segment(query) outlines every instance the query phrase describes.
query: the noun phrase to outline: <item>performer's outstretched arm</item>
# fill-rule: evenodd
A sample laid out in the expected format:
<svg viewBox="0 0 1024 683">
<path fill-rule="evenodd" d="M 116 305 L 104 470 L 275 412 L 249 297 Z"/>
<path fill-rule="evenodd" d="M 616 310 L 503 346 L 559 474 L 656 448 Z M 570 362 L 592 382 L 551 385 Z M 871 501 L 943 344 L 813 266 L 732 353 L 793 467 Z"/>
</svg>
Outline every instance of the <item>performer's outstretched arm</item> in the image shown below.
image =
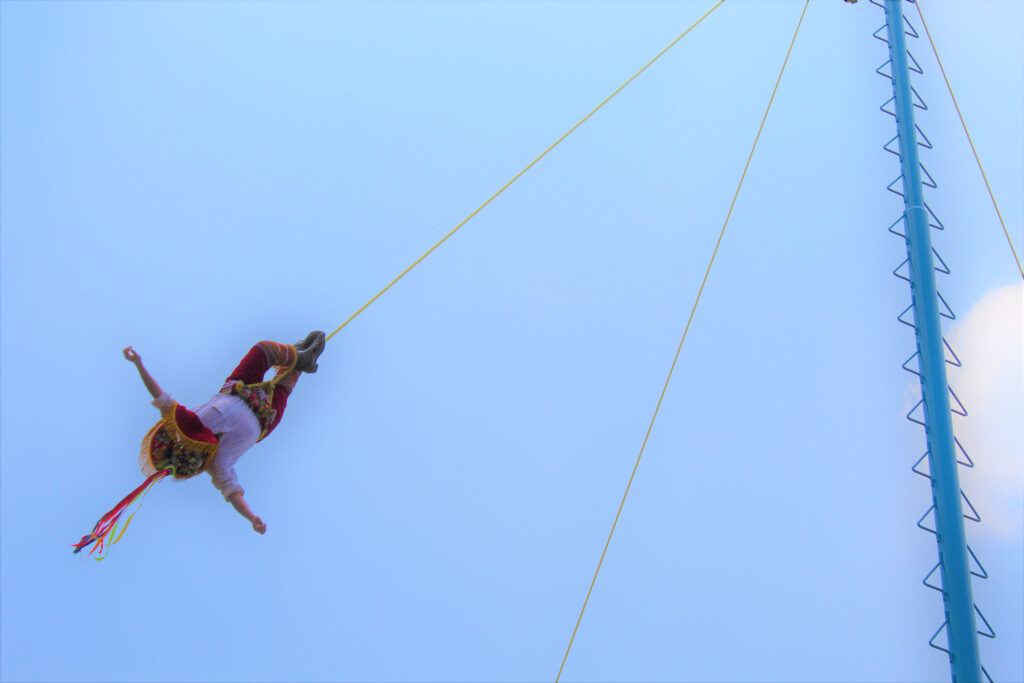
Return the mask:
<svg viewBox="0 0 1024 683">
<path fill-rule="evenodd" d="M 241 515 L 251 522 L 254 530 L 262 535 L 266 530 L 266 526 L 262 519 L 257 516 L 253 513 L 244 499 L 242 490 L 236 490 L 228 496 L 228 500 Z"/>
<path fill-rule="evenodd" d="M 145 368 L 140 357 L 130 345 L 123 350 L 124 357 L 130 362 L 135 365 L 146 388 L 155 400 L 164 393 L 154 378 L 148 372 Z"/>
</svg>

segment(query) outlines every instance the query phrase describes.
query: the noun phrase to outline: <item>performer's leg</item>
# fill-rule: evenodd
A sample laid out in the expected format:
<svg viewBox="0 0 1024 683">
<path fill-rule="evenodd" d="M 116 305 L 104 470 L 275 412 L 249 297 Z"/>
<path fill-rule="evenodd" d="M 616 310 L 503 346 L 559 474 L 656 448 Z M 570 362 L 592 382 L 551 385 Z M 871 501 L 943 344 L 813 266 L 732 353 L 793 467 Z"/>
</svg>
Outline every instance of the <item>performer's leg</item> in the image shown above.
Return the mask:
<svg viewBox="0 0 1024 683">
<path fill-rule="evenodd" d="M 297 350 L 293 345 L 280 343 L 271 341 L 262 341 L 258 344 L 264 351 L 269 365 L 287 368 L 293 367 L 297 359 Z"/>
<path fill-rule="evenodd" d="M 289 397 L 302 371 L 298 369 L 299 353 L 296 346 L 269 341 L 262 341 L 253 346 L 228 378 L 228 381 L 241 381 L 246 384 L 256 384 L 263 382 L 266 371 L 272 366 L 277 368 L 271 400 L 272 406 L 276 412 L 276 417 L 265 433 L 264 437 L 274 430 L 281 420 Z M 316 372 L 316 360 L 324 346 L 324 332 L 314 332 L 302 342 L 305 366 L 301 366 L 305 372 Z"/>
<path fill-rule="evenodd" d="M 282 418 L 287 404 L 287 400 L 302 372 L 315 372 L 317 368 L 316 361 L 325 346 L 325 334 L 321 331 L 314 331 L 294 346 L 277 344 L 273 346 L 272 352 L 278 353 L 273 362 L 278 368 L 273 380 L 275 387 L 272 400 L 272 405 L 278 415 L 267 434 L 275 428 Z"/>
<path fill-rule="evenodd" d="M 263 381 L 266 371 L 272 366 L 279 366 L 286 369 L 294 366 L 297 356 L 294 346 L 270 341 L 262 341 L 252 347 L 228 378 L 228 381 L 241 381 L 247 384 L 255 384 Z"/>
<path fill-rule="evenodd" d="M 279 367 L 274 379 L 276 382 L 272 403 L 273 407 L 277 412 L 277 418 L 275 424 L 280 421 L 286 407 L 288 398 L 295 386 L 301 373 L 296 370 Z"/>
</svg>

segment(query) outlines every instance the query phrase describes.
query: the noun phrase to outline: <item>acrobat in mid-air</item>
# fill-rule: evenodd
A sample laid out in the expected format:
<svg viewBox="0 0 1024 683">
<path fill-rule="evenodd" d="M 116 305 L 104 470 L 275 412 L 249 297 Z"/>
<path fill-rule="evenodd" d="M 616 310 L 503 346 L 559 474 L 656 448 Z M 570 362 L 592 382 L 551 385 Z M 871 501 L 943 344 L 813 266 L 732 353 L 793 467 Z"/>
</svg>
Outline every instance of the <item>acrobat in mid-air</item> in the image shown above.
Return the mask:
<svg viewBox="0 0 1024 683">
<path fill-rule="evenodd" d="M 95 550 L 101 549 L 125 508 L 141 497 L 152 484 L 168 475 L 177 480 L 190 478 L 204 471 L 209 473 L 213 484 L 258 533 L 266 532 L 266 523 L 252 512 L 244 497 L 244 489 L 239 485 L 234 465 L 247 450 L 270 434 L 281 421 L 290 395 L 301 373 L 314 373 L 317 369 L 317 360 L 325 345 L 325 334 L 319 330 L 293 345 L 263 340 L 253 346 L 223 384 L 218 393 L 205 403 L 191 410 L 180 405 L 160 387 L 144 366 L 141 358 L 131 346 L 123 350 L 124 357 L 135 365 L 146 388 L 153 398 L 152 404 L 160 410 L 161 418 L 143 439 L 139 459 L 146 481 L 99 520 L 93 530 L 73 546 L 76 553 L 98 540 Z M 264 376 L 271 367 L 277 369 L 272 379 L 265 381 Z"/>
</svg>

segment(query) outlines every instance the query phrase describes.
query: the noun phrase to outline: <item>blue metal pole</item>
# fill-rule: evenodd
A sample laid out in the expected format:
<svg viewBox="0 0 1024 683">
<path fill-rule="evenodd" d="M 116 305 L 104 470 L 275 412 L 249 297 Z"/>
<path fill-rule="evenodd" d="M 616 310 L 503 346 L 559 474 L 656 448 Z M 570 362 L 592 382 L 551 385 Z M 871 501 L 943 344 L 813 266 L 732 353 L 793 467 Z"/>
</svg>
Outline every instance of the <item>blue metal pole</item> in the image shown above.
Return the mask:
<svg viewBox="0 0 1024 683">
<path fill-rule="evenodd" d="M 982 680 L 977 631 L 958 475 L 942 334 L 928 213 L 924 203 L 918 148 L 901 0 L 885 0 L 885 4 L 904 190 L 907 247 L 909 256 L 917 348 L 920 355 L 920 378 L 925 414 L 925 425 L 935 517 L 952 679 L 956 683 L 974 683 Z"/>
</svg>

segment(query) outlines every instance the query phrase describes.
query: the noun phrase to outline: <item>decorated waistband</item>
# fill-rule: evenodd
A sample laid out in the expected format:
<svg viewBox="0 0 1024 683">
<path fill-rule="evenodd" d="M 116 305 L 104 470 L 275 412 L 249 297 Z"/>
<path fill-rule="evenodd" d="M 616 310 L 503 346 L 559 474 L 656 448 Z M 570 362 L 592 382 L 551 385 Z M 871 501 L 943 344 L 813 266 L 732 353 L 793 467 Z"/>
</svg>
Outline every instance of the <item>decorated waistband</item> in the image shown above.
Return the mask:
<svg viewBox="0 0 1024 683">
<path fill-rule="evenodd" d="M 260 441 L 268 434 L 277 416 L 277 411 L 272 407 L 273 393 L 273 386 L 271 382 L 266 382 L 258 384 L 248 385 L 241 381 L 236 381 L 224 385 L 218 394 L 236 396 L 242 400 L 254 415 L 259 423 L 261 431 Z"/>
</svg>

